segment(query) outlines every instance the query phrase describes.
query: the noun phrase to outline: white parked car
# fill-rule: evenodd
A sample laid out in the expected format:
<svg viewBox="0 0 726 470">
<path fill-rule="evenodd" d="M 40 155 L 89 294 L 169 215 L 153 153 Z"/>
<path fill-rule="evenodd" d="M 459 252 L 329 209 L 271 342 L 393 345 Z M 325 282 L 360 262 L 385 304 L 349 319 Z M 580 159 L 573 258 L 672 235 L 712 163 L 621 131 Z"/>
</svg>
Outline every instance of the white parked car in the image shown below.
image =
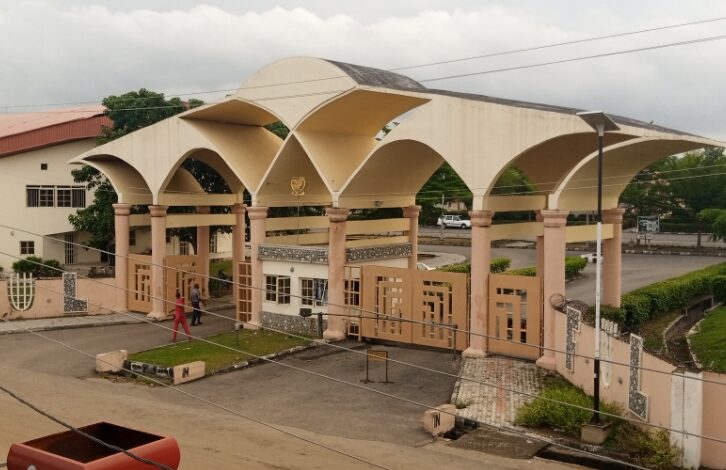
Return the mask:
<svg viewBox="0 0 726 470">
<path fill-rule="evenodd" d="M 465 219 L 458 215 L 445 215 L 439 218 L 437 222 L 438 226 L 444 225 L 445 227 L 449 227 L 465 229 L 471 228 L 471 220 Z"/>
<path fill-rule="evenodd" d="M 580 257 L 585 259 L 590 263 L 596 263 L 597 259 L 597 254 L 595 253 L 586 253 L 588 254 L 584 254 L 580 255 Z M 600 259 L 601 263 L 603 261 L 603 257 L 601 254 Z"/>
</svg>

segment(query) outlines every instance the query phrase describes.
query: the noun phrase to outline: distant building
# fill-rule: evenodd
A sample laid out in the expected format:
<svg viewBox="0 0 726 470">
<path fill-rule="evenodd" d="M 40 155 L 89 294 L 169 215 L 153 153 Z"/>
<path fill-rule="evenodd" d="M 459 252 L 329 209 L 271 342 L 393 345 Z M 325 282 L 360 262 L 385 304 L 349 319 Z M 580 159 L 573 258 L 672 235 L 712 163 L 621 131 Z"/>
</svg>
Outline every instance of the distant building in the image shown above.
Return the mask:
<svg viewBox="0 0 726 470">
<path fill-rule="evenodd" d="M 92 202 L 93 194 L 86 190 L 84 185 L 75 183 L 71 174 L 73 167 L 67 164 L 70 157 L 93 148 L 103 125 L 110 125 L 110 121 L 104 114 L 102 105 L 75 108 L 23 114 L 0 114 L 0 198 L 3 216 L 1 224 L 10 228 L 0 227 L 0 265 L 7 272 L 18 257 L 37 256 L 47 259 L 55 259 L 65 265 L 101 263 L 101 258 L 97 252 L 80 248 L 70 243 L 82 243 L 88 239 L 88 234 L 74 231 L 67 217 Z M 54 241 L 42 236 L 49 236 L 61 241 Z"/>
</svg>

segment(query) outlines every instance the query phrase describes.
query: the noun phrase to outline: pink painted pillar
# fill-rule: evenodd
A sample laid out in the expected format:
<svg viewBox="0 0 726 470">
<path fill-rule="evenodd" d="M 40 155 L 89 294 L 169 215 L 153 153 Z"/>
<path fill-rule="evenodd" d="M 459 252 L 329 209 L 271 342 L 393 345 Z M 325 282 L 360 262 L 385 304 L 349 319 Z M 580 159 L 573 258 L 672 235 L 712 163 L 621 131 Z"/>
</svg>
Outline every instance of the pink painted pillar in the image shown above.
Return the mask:
<svg viewBox="0 0 726 470">
<path fill-rule="evenodd" d="M 166 318 L 170 308 L 165 301 L 165 295 L 164 268 L 166 252 L 166 220 L 167 206 L 162 206 L 154 205 L 149 207 L 151 218 L 152 255 L 151 278 L 152 311 L 147 316 L 159 320 Z"/>
<path fill-rule="evenodd" d="M 403 216 L 409 219 L 409 231 L 408 229 L 409 242 L 412 247 L 412 253 L 409 259 L 408 267 L 413 270 L 417 270 L 418 256 L 418 224 L 420 211 L 421 207 L 417 205 L 412 205 L 403 208 Z"/>
<path fill-rule="evenodd" d="M 555 344 L 555 321 L 557 313 L 551 305 L 550 298 L 556 294 L 565 295 L 565 269 L 564 265 L 566 252 L 566 225 L 567 211 L 551 210 L 541 210 L 541 214 L 544 227 L 544 267 L 542 273 L 537 274 L 543 278 L 543 294 L 542 299 L 544 310 L 544 318 L 543 327 L 544 335 L 543 354 L 537 361 L 537 365 L 548 370 L 555 370 L 555 358 L 554 354 Z"/>
<path fill-rule="evenodd" d="M 616 208 L 603 211 L 603 224 L 613 224 L 613 235 L 612 239 L 603 240 L 603 290 L 601 298 L 602 304 L 619 307 L 621 303 L 622 284 L 621 279 L 622 221 L 625 209 Z"/>
<path fill-rule="evenodd" d="M 330 224 L 329 228 L 328 291 L 328 313 L 336 315 L 342 315 L 346 313 L 343 306 L 345 301 L 344 292 L 346 255 L 346 221 L 349 211 L 348 209 L 331 207 L 326 209 Z M 323 335 L 324 339 L 335 341 L 344 340 L 347 336 L 347 320 L 342 316 L 327 316 L 327 327 Z"/>
<path fill-rule="evenodd" d="M 210 228 L 204 220 L 205 225 L 197 226 L 197 250 L 196 254 L 200 257 L 200 265 L 198 270 L 200 274 L 201 280 L 200 284 L 202 299 L 209 299 L 209 291 L 208 287 L 209 283 L 209 269 L 210 255 L 209 251 L 210 235 Z M 201 206 L 196 208 L 196 214 L 209 214 L 211 209 L 207 206 Z"/>
<path fill-rule="evenodd" d="M 251 304 L 251 321 L 245 324 L 245 328 L 250 329 L 256 329 L 261 325 L 260 320 L 260 313 L 262 309 L 263 290 L 265 287 L 263 275 L 262 262 L 259 258 L 259 246 L 265 242 L 266 234 L 266 222 L 268 207 L 249 207 L 246 210 L 249 215 L 250 221 L 251 254 L 250 252 L 252 277 Z M 240 236 L 244 244 L 244 229 L 243 227 Z M 244 226 L 244 219 L 241 224 Z"/>
<path fill-rule="evenodd" d="M 237 203 L 231 207 L 232 212 L 235 216 L 235 223 L 232 234 L 233 276 L 233 280 L 235 283 L 239 282 L 239 263 L 244 261 L 244 245 L 245 241 L 244 237 L 245 231 L 245 205 Z M 232 288 L 235 308 L 238 312 L 239 304 L 239 287 L 243 287 L 235 284 Z"/>
<path fill-rule="evenodd" d="M 492 223 L 493 211 L 469 211 L 472 229 L 471 236 L 471 272 L 470 343 L 468 348 L 462 354 L 466 357 L 485 357 L 487 349 L 488 321 L 488 280 L 490 272 L 491 254 L 491 237 L 489 229 Z"/>
<path fill-rule="evenodd" d="M 128 276 L 129 236 L 130 223 L 129 218 L 131 204 L 118 203 L 119 204 L 113 204 L 114 212 L 115 244 L 115 285 L 116 289 L 115 296 L 115 310 L 121 312 L 128 312 L 128 299 L 129 293 Z"/>
<path fill-rule="evenodd" d="M 536 236 L 536 272 L 537 276 L 541 276 L 544 271 L 544 236 Z M 537 222 L 543 222 L 543 218 L 539 210 L 536 218 Z"/>
</svg>

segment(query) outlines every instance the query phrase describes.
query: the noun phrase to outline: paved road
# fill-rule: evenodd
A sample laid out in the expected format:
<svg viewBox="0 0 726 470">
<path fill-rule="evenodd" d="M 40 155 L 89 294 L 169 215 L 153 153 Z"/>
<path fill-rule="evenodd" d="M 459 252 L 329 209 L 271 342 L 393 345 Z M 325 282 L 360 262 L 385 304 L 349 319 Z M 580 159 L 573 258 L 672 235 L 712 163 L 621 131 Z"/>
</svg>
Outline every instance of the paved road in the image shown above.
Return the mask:
<svg viewBox="0 0 726 470">
<path fill-rule="evenodd" d="M 656 233 L 651 243 L 652 245 L 663 246 L 691 247 L 695 247 L 697 242 L 697 235 L 692 234 Z M 448 238 L 471 238 L 471 230 L 467 229 L 444 229 L 444 236 Z M 726 249 L 726 244 L 722 241 L 711 241 L 708 235 L 702 235 L 702 246 L 707 247 Z M 623 232 L 623 243 L 637 244 L 637 233 L 634 229 L 630 229 Z M 427 236 L 436 237 L 440 236 L 441 232 L 439 228 L 423 227 L 419 229 L 420 236 Z M 641 246 L 645 247 L 645 241 L 641 241 Z M 526 241 L 534 241 L 532 238 Z"/>
<path fill-rule="evenodd" d="M 622 277 L 623 293 L 633 290 L 660 280 L 678 276 L 685 273 L 708 266 L 724 262 L 724 258 L 697 256 L 645 255 L 622 254 Z M 581 278 L 567 284 L 567 297 L 578 299 L 594 305 L 595 273 L 595 264 L 589 263 L 585 269 Z M 492 252 L 492 257 L 506 257 L 512 260 L 511 267 L 516 268 L 535 265 L 535 249 L 494 248 Z M 420 249 L 424 251 L 435 251 L 457 253 L 469 257 L 470 247 L 430 245 L 422 245 Z M 568 252 L 568 255 L 579 256 L 583 252 Z"/>
<path fill-rule="evenodd" d="M 182 448 L 182 469 L 325 469 L 330 468 L 367 469 L 371 466 L 307 443 L 177 393 L 170 389 L 110 381 L 93 377 L 93 359 L 31 334 L 0 335 L 0 365 L 2 384 L 56 416 L 75 425 L 87 424 L 103 420 L 176 438 Z M 422 408 L 273 364 L 267 364 L 185 385 L 179 389 L 219 404 L 235 412 L 263 420 L 289 432 L 380 464 L 388 468 L 419 470 L 431 468 L 469 469 L 473 468 L 514 469 L 530 466 L 547 469 L 566 469 L 572 466 L 540 460 L 516 460 L 452 448 L 441 442 L 432 443 L 420 429 Z M 119 348 L 138 350 L 166 343 L 170 334 L 153 325 L 139 324 L 46 332 L 42 334 L 92 354 Z M 10 444 L 61 431 L 60 427 L 0 392 L 0 455 L 6 455 Z M 370 384 L 373 389 L 435 405 L 449 400 L 454 379 L 418 372 L 402 366 L 391 366 L 392 384 Z M 358 384 L 363 377 L 363 361 L 352 353 L 325 354 L 322 348 L 285 360 L 289 364 Z M 457 371 L 448 353 L 391 348 L 391 357 L 449 372 Z M 192 332 L 209 334 L 229 328 L 230 321 L 206 317 L 201 328 L 195 327 Z"/>
</svg>

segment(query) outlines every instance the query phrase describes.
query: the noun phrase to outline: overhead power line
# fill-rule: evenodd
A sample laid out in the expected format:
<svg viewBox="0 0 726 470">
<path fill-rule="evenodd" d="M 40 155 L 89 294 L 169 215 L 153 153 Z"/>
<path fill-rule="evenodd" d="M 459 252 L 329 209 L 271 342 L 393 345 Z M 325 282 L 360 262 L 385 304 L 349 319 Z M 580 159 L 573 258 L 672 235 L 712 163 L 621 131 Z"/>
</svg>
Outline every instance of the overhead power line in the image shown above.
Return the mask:
<svg viewBox="0 0 726 470">
<path fill-rule="evenodd" d="M 616 33 L 574 40 L 482 54 L 473 56 L 384 69 L 391 72 L 424 68 L 434 66 L 509 55 L 571 45 L 629 36 L 658 31 L 723 21 L 726 17 L 716 17 L 625 32 Z M 168 98 L 209 94 L 236 92 L 236 91 L 268 88 L 340 79 L 349 76 L 344 74 L 321 78 L 287 81 L 270 84 L 241 86 L 237 88 L 204 90 L 163 95 Z M 499 69 L 471 74 L 475 75 L 535 67 L 591 58 L 629 53 L 698 42 L 705 42 L 710 39 L 704 38 L 695 40 L 656 46 L 621 52 L 615 52 L 578 59 L 569 59 L 542 64 L 533 64 L 512 68 Z M 37 103 L 16 105 L 0 105 L 0 109 L 65 106 L 97 103 L 101 100 L 88 100 L 84 101 L 73 101 L 41 104 Z M 449 78 L 457 78 L 461 75 L 417 80 L 421 82 L 443 80 Z M 287 96 L 279 96 L 271 99 L 278 99 L 287 98 Z M 129 102 L 139 99 L 128 97 Z M 138 108 L 128 108 L 133 110 Z"/>
<path fill-rule="evenodd" d="M 139 456 L 133 452 L 106 442 L 78 428 L 73 426 L 43 410 L 4 386 L 0 385 L 0 390 L 37 413 L 81 436 L 103 447 L 118 453 L 121 453 L 139 462 L 164 470 L 174 470 L 170 467 L 157 461 Z"/>
<path fill-rule="evenodd" d="M 395 316 L 353 306 L 332 304 L 325 300 L 324 306 L 335 306 L 347 309 L 353 309 L 362 313 L 357 315 L 352 314 L 343 316 L 356 319 L 384 319 L 392 321 L 401 321 L 431 327 L 431 323 L 420 320 L 409 319 L 403 320 Z M 478 333 L 462 328 L 455 328 L 444 325 L 438 326 L 456 332 L 478 337 L 512 343 L 522 346 L 529 346 L 559 354 L 571 354 L 566 351 L 533 343 L 522 343 L 513 339 L 500 338 L 493 335 Z M 257 287 L 185 270 L 180 268 L 151 262 L 147 263 L 152 266 L 158 266 L 185 274 L 192 274 L 212 280 L 228 283 L 234 286 L 259 290 L 265 293 L 271 292 L 279 293 L 277 289 L 268 289 L 264 287 Z M 48 236 L 39 234 L 23 229 L 0 224 L 0 227 L 30 234 L 58 243 L 82 247 L 113 256 L 111 252 L 92 247 L 88 247 L 76 242 L 68 242 Z M 633 367 L 640 370 L 671 376 L 672 373 L 643 366 L 633 366 L 628 363 L 623 363 L 608 359 L 601 358 L 601 362 L 630 368 Z M 689 376 L 688 379 L 720 385 L 726 385 L 725 383 L 714 380 Z M 319 301 L 315 298 L 289 293 L 289 297 L 304 300 Z M 125 291 L 134 294 L 140 294 L 154 298 L 146 293 L 126 287 Z M 572 353 L 573 356 L 590 360 L 594 357 L 578 353 Z M 85 276 L 78 275 L 81 277 L 95 283 L 102 284 L 99 280 Z M 0 251 L 1 254 L 17 259 L 22 259 L 18 256 Z M 228 319 L 223 316 L 202 310 L 210 315 Z M 293 334 L 268 328 L 268 329 L 286 334 Z M 43 263 L 32 261 L 30 262 L 39 266 Z M 128 255 L 120 258 L 130 259 L 132 255 Z M 59 268 L 50 268 L 59 271 L 63 271 Z M 160 299 L 166 303 L 173 303 L 166 300 Z M 367 314 L 372 316 L 360 315 Z"/>
</svg>

